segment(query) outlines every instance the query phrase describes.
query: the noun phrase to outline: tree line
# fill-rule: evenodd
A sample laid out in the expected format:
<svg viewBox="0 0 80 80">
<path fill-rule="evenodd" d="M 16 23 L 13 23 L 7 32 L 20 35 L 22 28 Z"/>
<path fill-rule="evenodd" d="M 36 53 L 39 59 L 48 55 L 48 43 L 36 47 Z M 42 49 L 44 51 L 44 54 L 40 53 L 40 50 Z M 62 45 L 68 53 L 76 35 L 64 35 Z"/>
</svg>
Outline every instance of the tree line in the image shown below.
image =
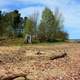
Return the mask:
<svg viewBox="0 0 80 80">
<path fill-rule="evenodd" d="M 30 35 L 31 35 L 33 41 L 38 41 L 42 42 L 46 41 L 50 42 L 59 41 L 64 41 L 68 39 L 68 33 L 64 31 L 64 27 L 63 22 L 62 15 L 60 14 L 58 8 L 56 11 L 52 12 L 49 8 L 45 8 L 42 13 L 42 15 L 40 21 L 39 20 L 39 14 L 38 12 L 33 14 L 34 15 L 32 15 L 28 17 L 21 17 L 21 12 L 20 14 L 18 10 L 16 10 L 9 12 L 4 12 L 0 11 L 0 37 L 15 38 L 13 39 L 20 37 L 24 38 L 27 34 Z"/>
</svg>

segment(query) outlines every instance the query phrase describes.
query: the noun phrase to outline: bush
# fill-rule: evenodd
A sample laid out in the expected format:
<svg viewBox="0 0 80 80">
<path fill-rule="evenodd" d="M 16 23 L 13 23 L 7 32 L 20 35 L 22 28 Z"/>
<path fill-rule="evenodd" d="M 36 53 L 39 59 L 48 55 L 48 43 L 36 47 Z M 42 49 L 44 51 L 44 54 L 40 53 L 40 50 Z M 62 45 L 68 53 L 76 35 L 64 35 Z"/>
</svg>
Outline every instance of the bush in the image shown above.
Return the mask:
<svg viewBox="0 0 80 80">
<path fill-rule="evenodd" d="M 40 43 L 40 41 L 38 40 L 33 40 L 32 43 Z"/>
<path fill-rule="evenodd" d="M 20 33 L 16 36 L 19 37 L 23 37 L 23 33 Z"/>
</svg>

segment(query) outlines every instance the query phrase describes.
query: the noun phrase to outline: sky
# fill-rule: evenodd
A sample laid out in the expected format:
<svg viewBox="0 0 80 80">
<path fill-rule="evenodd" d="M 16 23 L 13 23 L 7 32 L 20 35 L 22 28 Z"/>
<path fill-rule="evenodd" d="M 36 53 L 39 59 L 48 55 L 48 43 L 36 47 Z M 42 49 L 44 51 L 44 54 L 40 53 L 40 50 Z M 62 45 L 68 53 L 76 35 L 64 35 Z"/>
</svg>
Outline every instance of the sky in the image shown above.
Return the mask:
<svg viewBox="0 0 80 80">
<path fill-rule="evenodd" d="M 60 12 L 63 16 L 64 22 L 64 26 L 65 32 L 66 30 L 69 34 L 69 38 L 74 39 L 80 39 L 80 34 L 79 36 L 80 32 L 80 0 L 0 0 L 0 10 L 5 11 L 11 11 L 17 9 L 19 10 L 23 17 L 25 16 L 29 16 L 33 14 L 34 12 L 38 11 L 40 14 L 40 16 L 45 7 L 48 7 L 49 8 L 54 12 L 55 9 L 58 8 Z"/>
</svg>

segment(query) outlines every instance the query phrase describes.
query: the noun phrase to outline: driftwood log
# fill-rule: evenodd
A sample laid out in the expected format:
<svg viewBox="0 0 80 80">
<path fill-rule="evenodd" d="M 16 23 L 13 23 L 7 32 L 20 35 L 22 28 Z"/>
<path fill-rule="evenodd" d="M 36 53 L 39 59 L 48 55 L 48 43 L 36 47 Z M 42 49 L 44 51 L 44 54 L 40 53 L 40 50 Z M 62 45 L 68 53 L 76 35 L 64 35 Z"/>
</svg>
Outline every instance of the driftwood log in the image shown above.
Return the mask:
<svg viewBox="0 0 80 80">
<path fill-rule="evenodd" d="M 0 77 L 0 80 L 13 80 L 19 77 L 24 77 L 26 79 L 24 80 L 29 80 L 26 76 L 28 75 L 26 74 L 12 74 L 12 75 Z"/>
<path fill-rule="evenodd" d="M 62 53 L 62 54 L 51 56 L 50 59 L 51 60 L 62 58 L 63 58 L 67 56 L 67 53 Z"/>
</svg>

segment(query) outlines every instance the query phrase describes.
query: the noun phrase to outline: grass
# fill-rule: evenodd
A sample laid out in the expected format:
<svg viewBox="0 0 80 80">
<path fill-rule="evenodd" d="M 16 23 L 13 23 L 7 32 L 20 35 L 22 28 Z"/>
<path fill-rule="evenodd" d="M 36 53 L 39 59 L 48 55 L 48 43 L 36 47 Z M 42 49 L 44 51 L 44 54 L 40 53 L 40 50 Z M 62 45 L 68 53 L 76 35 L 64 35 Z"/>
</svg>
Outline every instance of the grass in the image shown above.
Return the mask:
<svg viewBox="0 0 80 80">
<path fill-rule="evenodd" d="M 9 39 L 1 41 L 0 42 L 0 46 L 22 46 L 35 45 L 42 45 L 46 46 L 50 45 L 54 45 L 58 44 L 59 45 L 65 43 L 63 42 L 43 42 L 39 43 L 41 42 L 37 43 L 39 42 L 30 44 L 24 44 L 24 39 L 22 38 L 16 38 L 14 39 Z"/>
</svg>

